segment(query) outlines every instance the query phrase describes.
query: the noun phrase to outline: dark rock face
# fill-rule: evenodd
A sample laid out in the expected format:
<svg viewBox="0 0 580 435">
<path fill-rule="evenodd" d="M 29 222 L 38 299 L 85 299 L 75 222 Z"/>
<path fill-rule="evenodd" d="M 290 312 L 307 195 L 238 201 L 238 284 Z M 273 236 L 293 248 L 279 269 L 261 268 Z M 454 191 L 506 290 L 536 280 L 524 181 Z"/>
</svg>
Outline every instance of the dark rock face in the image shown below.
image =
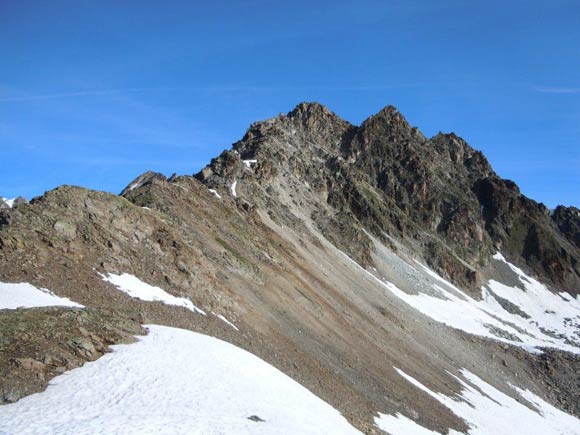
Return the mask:
<svg viewBox="0 0 580 435">
<path fill-rule="evenodd" d="M 568 241 L 575 245 L 576 247 L 580 248 L 580 209 L 573 207 L 558 206 L 552 215 L 552 219 L 562 234 L 566 237 Z"/>
<path fill-rule="evenodd" d="M 493 253 L 500 249 L 515 263 L 526 266 L 558 287 L 576 294 L 580 286 L 580 230 L 575 210 L 559 207 L 552 220 L 545 206 L 522 195 L 514 182 L 499 178 L 483 155 L 453 133 L 437 135 L 430 139 L 425 138 L 418 129 L 412 127 L 394 107 L 388 106 L 356 128 L 317 103 L 302 103 L 288 114 L 253 124 L 242 139 L 195 176 L 209 186 L 226 188 L 235 180 L 242 179 L 258 205 L 266 205 L 278 201 L 291 181 L 307 185 L 312 198 L 308 208 L 319 229 L 338 247 L 347 251 L 362 264 L 370 263 L 371 235 L 386 243 L 393 237 L 410 245 L 424 256 L 426 261 L 443 275 L 463 286 L 475 286 L 479 283 L 477 269 L 486 264 Z M 242 161 L 246 159 L 258 160 L 250 172 Z"/>
<path fill-rule="evenodd" d="M 496 178 L 489 178 L 478 181 L 475 189 L 481 203 L 487 231 L 498 246 L 500 246 L 517 261 L 524 262 L 538 274 L 557 286 L 577 294 L 579 289 L 580 261 L 578 246 L 571 243 L 570 234 L 563 231 L 558 225 L 554 225 L 546 207 L 520 194 L 519 190 L 513 182 Z M 562 220 L 562 227 L 567 229 L 566 224 Z"/>
</svg>

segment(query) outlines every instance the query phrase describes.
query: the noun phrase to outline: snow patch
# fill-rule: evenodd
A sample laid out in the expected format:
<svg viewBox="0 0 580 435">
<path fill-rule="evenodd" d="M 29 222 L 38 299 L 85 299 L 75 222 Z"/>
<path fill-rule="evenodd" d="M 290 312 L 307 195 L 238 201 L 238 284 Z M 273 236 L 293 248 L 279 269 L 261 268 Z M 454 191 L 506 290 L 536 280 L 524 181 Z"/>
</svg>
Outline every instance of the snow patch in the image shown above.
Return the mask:
<svg viewBox="0 0 580 435">
<path fill-rule="evenodd" d="M 256 164 L 257 162 L 257 160 L 255 159 L 251 159 L 247 160 L 243 160 L 244 165 L 249 169 L 250 169 L 252 164 Z"/>
<path fill-rule="evenodd" d="M 542 347 L 552 347 L 580 354 L 580 348 L 571 343 L 578 343 L 578 325 L 580 325 L 580 306 L 576 303 L 567 303 L 558 296 L 553 294 L 540 283 L 526 276 L 524 281 L 525 290 L 515 287 L 510 287 L 493 280 L 482 288 L 482 300 L 473 299 L 423 265 L 422 266 L 429 274 L 433 274 L 445 285 L 432 284 L 436 296 L 424 294 L 410 295 L 400 290 L 390 283 L 385 284 L 393 293 L 421 312 L 437 321 L 472 334 L 486 337 L 516 345 L 535 353 Z M 524 317 L 513 310 L 508 311 L 505 307 L 506 301 L 530 317 Z M 547 309 L 551 314 L 543 313 Z M 499 297 L 505 299 L 500 302 Z"/>
<path fill-rule="evenodd" d="M 184 307 L 195 313 L 206 315 L 204 311 L 194 305 L 189 299 L 181 297 L 176 297 L 170 294 L 158 287 L 150 285 L 140 280 L 135 276 L 125 273 L 118 275 L 110 273 L 106 275 L 100 274 L 101 278 L 105 281 L 111 283 L 121 291 L 134 298 L 146 301 L 158 301 L 168 305 L 172 305 Z"/>
<path fill-rule="evenodd" d="M 33 285 L 26 283 L 0 283 L 0 309 L 10 309 L 53 306 L 82 307 L 84 306 L 74 302 L 67 298 L 57 296 L 47 289 L 34 287 Z"/>
<path fill-rule="evenodd" d="M 212 312 L 212 314 L 216 316 L 216 317 L 224 322 L 230 326 L 237 331 L 239 331 L 239 328 L 234 325 L 236 324 L 234 324 L 225 318 L 223 315 Z"/>
<path fill-rule="evenodd" d="M 230 188 L 231 192 L 231 194 L 235 197 L 237 197 L 236 189 L 237 185 L 237 180 L 235 180 L 232 184 Z"/>
<path fill-rule="evenodd" d="M 252 354 L 224 341 L 194 332 L 162 326 L 148 325 L 149 334 L 130 345 L 112 345 L 113 352 L 53 379 L 45 391 L 25 397 L 16 403 L 0 406 L 0 433 L 21 434 L 73 434 L 84 435 L 101 433 L 134 434 L 202 434 L 207 435 L 230 434 L 280 435 L 309 434 L 361 435 L 338 411 L 283 373 Z M 253 415 L 265 421 L 249 420 Z"/>
<path fill-rule="evenodd" d="M 16 198 L 9 199 L 1 197 L 2 201 L 10 208 L 12 208 L 14 205 L 14 201 L 15 203 Z"/>
<path fill-rule="evenodd" d="M 432 391 L 415 379 L 401 370 L 396 369 L 399 374 L 409 382 L 439 402 L 465 421 L 469 425 L 468 435 L 507 435 L 518 434 L 567 435 L 580 434 L 580 420 L 559 410 L 529 391 L 510 385 L 514 392 L 530 406 L 527 406 L 497 389 L 466 369 L 461 370 L 461 377 L 453 376 L 462 385 L 462 391 L 459 397 L 455 394 L 453 397 Z M 416 423 L 400 414 L 390 415 L 379 414 L 375 421 L 376 425 L 381 429 L 396 434 L 429 434 L 436 433 L 423 428 Z M 455 430 L 449 434 L 458 434 Z"/>
<path fill-rule="evenodd" d="M 502 254 L 498 251 L 491 257 L 494 259 L 500 261 L 506 262 L 506 261 Z"/>
<path fill-rule="evenodd" d="M 210 192 L 215 195 L 218 199 L 221 199 L 222 198 L 220 194 L 214 189 L 209 189 L 209 193 Z"/>
<path fill-rule="evenodd" d="M 136 182 L 132 184 L 128 187 L 127 191 L 131 191 L 141 186 L 142 183 L 140 182 Z"/>
<path fill-rule="evenodd" d="M 580 301 L 572 297 L 569 293 L 563 292 L 556 294 L 552 292 L 542 283 L 527 275 L 520 269 L 507 261 L 498 253 L 494 257 L 505 263 L 517 276 L 523 289 L 506 285 L 491 279 L 486 286 L 493 292 L 492 298 L 498 297 L 507 301 L 516 307 L 523 315 L 514 315 L 509 313 L 498 303 L 498 310 L 502 319 L 512 321 L 516 326 L 530 331 L 533 335 L 544 338 L 548 336 L 559 341 L 580 347 Z M 484 299 L 490 293 L 482 288 Z"/>
</svg>

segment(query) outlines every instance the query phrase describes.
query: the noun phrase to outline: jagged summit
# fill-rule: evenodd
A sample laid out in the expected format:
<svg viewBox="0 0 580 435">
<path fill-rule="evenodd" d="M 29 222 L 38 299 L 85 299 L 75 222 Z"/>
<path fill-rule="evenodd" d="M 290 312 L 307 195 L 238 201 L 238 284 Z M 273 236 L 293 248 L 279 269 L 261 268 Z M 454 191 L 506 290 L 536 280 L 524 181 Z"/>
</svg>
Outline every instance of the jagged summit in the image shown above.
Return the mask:
<svg viewBox="0 0 580 435">
<path fill-rule="evenodd" d="M 407 121 L 397 108 L 391 105 L 387 105 L 375 114 L 367 118 L 361 125 L 377 122 L 385 122 L 389 124 L 394 123 L 399 123 L 403 124 L 408 125 Z"/>
<path fill-rule="evenodd" d="M 288 112 L 287 116 L 291 118 L 295 117 L 314 116 L 325 116 L 333 114 L 328 107 L 317 102 L 302 102 L 297 104 L 295 108 L 289 112 Z"/>
<path fill-rule="evenodd" d="M 251 124 L 251 128 L 265 125 L 270 126 L 289 121 L 302 123 L 305 127 L 311 126 L 317 122 L 325 121 L 334 123 L 347 124 L 352 127 L 356 127 L 332 111 L 327 106 L 317 102 L 307 102 L 306 101 L 298 104 L 290 111 L 285 115 L 281 115 Z M 411 128 L 405 117 L 399 112 L 397 108 L 391 105 L 387 105 L 375 114 L 370 116 L 361 123 L 361 127 L 366 124 L 383 123 L 390 125 L 395 125 L 399 124 L 406 127 Z"/>
<path fill-rule="evenodd" d="M 167 178 L 162 174 L 152 171 L 147 171 L 136 178 L 128 185 L 126 186 L 120 194 L 122 196 L 129 192 L 155 180 L 166 180 Z"/>
<path fill-rule="evenodd" d="M 286 116 L 293 119 L 297 118 L 303 121 L 311 118 L 324 119 L 343 122 L 351 124 L 333 112 L 326 106 L 317 102 L 301 102 L 292 110 Z M 403 115 L 399 112 L 397 108 L 391 105 L 387 105 L 375 114 L 370 116 L 362 122 L 360 127 L 367 125 L 376 123 L 378 124 L 383 123 L 389 125 L 399 125 L 411 128 L 408 122 Z"/>
<path fill-rule="evenodd" d="M 303 205 L 308 203 L 309 214 L 324 231 L 329 232 L 340 247 L 351 246 L 351 254 L 364 263 L 371 262 L 369 234 L 384 241 L 391 237 L 406 240 L 417 240 L 428 263 L 449 278 L 463 285 L 477 285 L 480 278 L 476 270 L 487 263 L 496 250 L 502 248 L 512 258 L 549 277 L 552 282 L 574 292 L 580 287 L 580 253 L 575 245 L 575 235 L 562 231 L 539 204 L 522 196 L 514 182 L 500 179 L 483 154 L 454 133 L 440 133 L 428 139 L 393 106 L 387 106 L 357 127 L 342 119 L 320 103 L 300 103 L 286 116 L 282 116 L 267 124 L 254 124 L 241 141 L 234 144 L 234 152 L 225 152 L 195 176 L 213 189 L 219 188 L 225 191 L 237 179 L 240 191 L 252 192 L 251 199 L 265 208 L 276 197 L 299 196 Z M 311 187 L 307 192 L 293 191 L 288 186 L 306 184 Z M 257 161 L 249 167 L 244 160 Z M 550 256 L 550 261 L 538 260 Z M 349 240 L 357 240 L 354 246 Z"/>
</svg>

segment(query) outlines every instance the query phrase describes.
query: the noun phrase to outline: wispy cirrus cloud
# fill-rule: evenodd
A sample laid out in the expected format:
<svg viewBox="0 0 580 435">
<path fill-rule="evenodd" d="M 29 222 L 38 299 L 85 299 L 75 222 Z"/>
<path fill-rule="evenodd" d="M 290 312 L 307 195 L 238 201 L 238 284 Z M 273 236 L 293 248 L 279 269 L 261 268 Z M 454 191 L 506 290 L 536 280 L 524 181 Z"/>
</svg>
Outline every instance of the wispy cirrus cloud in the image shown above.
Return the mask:
<svg viewBox="0 0 580 435">
<path fill-rule="evenodd" d="M 110 96 L 126 94 L 151 92 L 166 91 L 178 91 L 184 89 L 178 88 L 121 88 L 117 89 L 109 89 L 93 90 L 72 92 L 52 93 L 28 95 L 0 96 L 0 102 L 21 102 L 41 100 L 63 99 L 80 97 L 103 96 Z"/>
<path fill-rule="evenodd" d="M 580 93 L 580 87 L 538 87 L 540 88 L 536 88 L 536 91 L 544 93 L 563 94 L 575 94 Z"/>
<path fill-rule="evenodd" d="M 414 83 L 410 84 L 402 84 L 370 86 L 364 85 L 348 86 L 319 86 L 315 85 L 309 86 L 231 86 L 174 87 L 158 87 L 103 89 L 70 92 L 20 95 L 0 95 L 0 103 L 7 102 L 24 102 L 46 100 L 68 99 L 88 97 L 113 96 L 131 94 L 136 94 L 172 92 L 281 92 L 315 91 L 346 92 L 365 92 L 382 91 L 403 88 L 409 88 L 421 86 L 421 84 Z"/>
</svg>

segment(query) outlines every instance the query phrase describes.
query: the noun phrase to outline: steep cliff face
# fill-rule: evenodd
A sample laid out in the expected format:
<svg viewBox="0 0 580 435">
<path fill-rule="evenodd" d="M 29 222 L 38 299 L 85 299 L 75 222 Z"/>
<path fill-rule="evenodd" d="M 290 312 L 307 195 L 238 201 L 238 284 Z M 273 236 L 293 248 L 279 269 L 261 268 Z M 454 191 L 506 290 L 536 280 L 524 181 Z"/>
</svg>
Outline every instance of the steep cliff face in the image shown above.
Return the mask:
<svg viewBox="0 0 580 435">
<path fill-rule="evenodd" d="M 580 247 L 580 209 L 573 207 L 558 206 L 554 211 L 552 215 L 552 219 L 566 239 L 577 247 Z"/>
</svg>

